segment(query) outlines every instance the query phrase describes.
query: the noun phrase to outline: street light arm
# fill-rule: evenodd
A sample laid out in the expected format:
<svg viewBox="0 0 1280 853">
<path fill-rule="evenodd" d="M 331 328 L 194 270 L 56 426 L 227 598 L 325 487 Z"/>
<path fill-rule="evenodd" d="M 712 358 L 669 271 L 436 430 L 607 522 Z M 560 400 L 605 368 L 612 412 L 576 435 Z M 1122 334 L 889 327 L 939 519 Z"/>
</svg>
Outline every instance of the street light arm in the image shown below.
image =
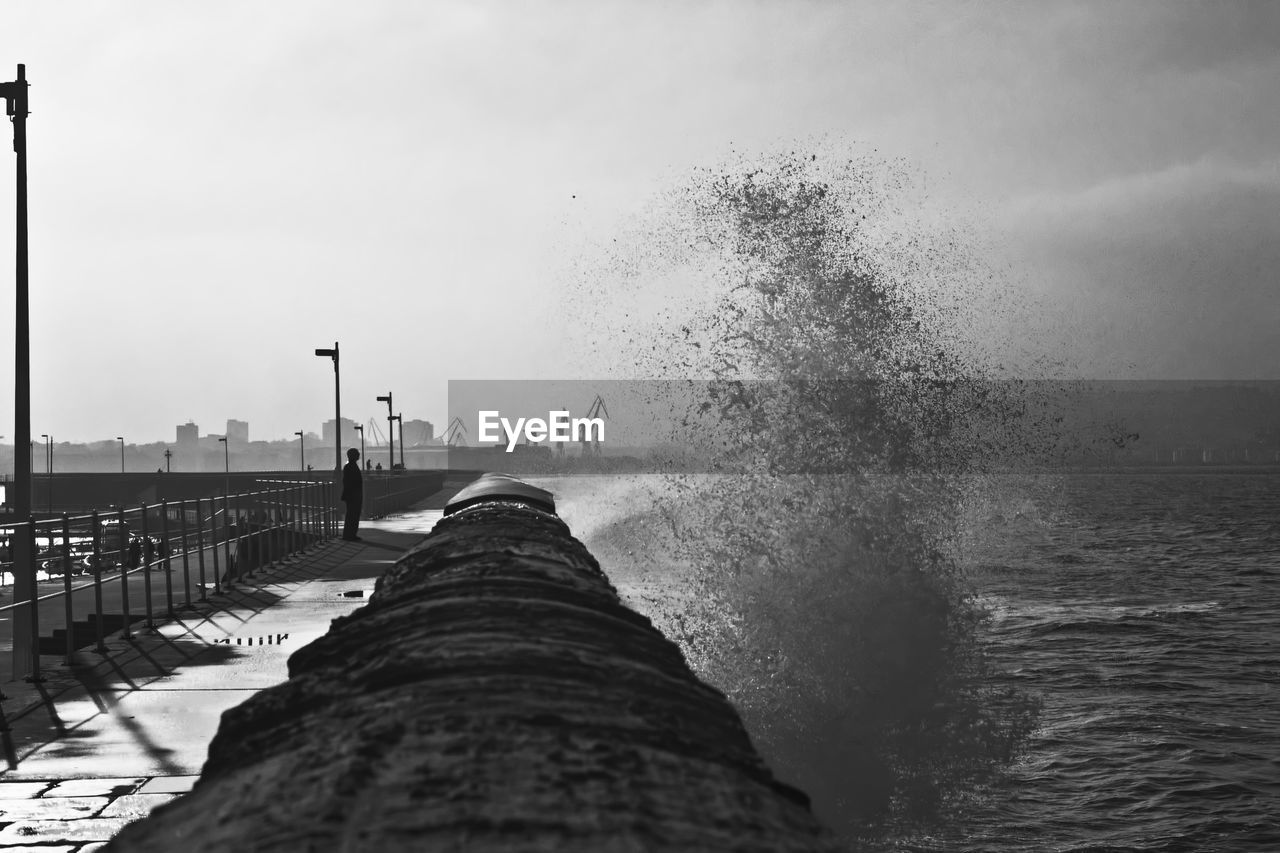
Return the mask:
<svg viewBox="0 0 1280 853">
<path fill-rule="evenodd" d="M 0 83 L 0 96 L 6 100 L 6 114 L 11 117 L 18 117 L 25 118 L 29 113 L 27 106 L 27 90 L 29 85 L 25 79 L 25 65 L 18 64 L 18 80 Z"/>
<path fill-rule="evenodd" d="M 315 356 L 331 357 L 335 376 L 335 390 L 334 394 L 335 402 L 334 433 L 335 437 L 335 469 L 340 478 L 342 467 L 342 429 L 339 354 L 339 342 L 335 341 L 332 348 L 315 348 Z"/>
</svg>

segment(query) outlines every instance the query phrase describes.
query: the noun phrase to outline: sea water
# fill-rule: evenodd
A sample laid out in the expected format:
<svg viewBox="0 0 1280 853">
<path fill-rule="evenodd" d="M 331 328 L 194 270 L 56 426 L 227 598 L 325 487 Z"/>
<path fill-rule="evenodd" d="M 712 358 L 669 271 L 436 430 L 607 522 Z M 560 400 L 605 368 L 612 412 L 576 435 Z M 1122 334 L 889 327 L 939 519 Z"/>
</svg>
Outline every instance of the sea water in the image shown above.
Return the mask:
<svg viewBox="0 0 1280 853">
<path fill-rule="evenodd" d="M 975 798 L 966 814 L 938 836 L 905 846 L 917 850 L 1028 851 L 1160 850 L 1193 851 L 1280 850 L 1280 473 L 1250 474 L 1147 473 L 1048 475 L 1013 484 L 973 529 L 963 553 L 972 582 L 992 613 L 986 641 L 1004 680 L 1043 699 L 1038 730 L 1002 780 Z"/>
</svg>

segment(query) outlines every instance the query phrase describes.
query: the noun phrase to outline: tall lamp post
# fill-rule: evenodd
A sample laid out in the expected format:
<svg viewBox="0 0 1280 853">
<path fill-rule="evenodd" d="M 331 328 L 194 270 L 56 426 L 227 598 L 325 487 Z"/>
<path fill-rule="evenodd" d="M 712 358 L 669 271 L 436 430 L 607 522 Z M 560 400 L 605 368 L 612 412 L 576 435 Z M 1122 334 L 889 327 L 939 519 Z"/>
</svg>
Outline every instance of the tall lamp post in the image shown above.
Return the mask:
<svg viewBox="0 0 1280 853">
<path fill-rule="evenodd" d="M 392 392 L 388 392 L 386 396 L 379 396 L 375 399 L 380 402 L 386 402 L 388 407 L 388 435 L 390 456 L 389 461 L 389 473 L 394 471 L 395 467 L 394 438 L 394 421 L 392 396 Z"/>
<path fill-rule="evenodd" d="M 341 477 L 342 461 L 342 446 L 340 400 L 339 351 L 339 344 L 336 340 L 332 349 L 322 348 L 315 349 L 315 355 L 319 357 L 331 357 L 334 369 L 335 383 L 335 468 Z"/>
<path fill-rule="evenodd" d="M 166 462 L 166 473 L 171 473 L 171 458 L 172 454 L 170 449 L 166 448 L 164 455 Z"/>
<path fill-rule="evenodd" d="M 6 112 L 13 124 L 13 147 L 16 154 L 14 384 L 15 448 L 31 444 L 30 417 L 30 357 L 29 314 L 26 121 L 28 114 L 28 88 L 24 64 L 18 64 L 16 81 L 0 83 L 0 94 L 6 102 Z M 35 669 L 31 635 L 32 615 L 29 608 L 18 608 L 13 615 L 13 675 L 15 679 L 29 676 L 39 681 L 39 673 Z M 28 600 L 35 596 L 35 567 L 32 558 L 33 536 L 16 535 L 11 538 L 14 563 L 14 602 Z M 31 455 L 16 452 L 14 464 L 14 487 L 11 501 L 13 525 L 28 524 L 31 520 L 32 486 Z"/>
<path fill-rule="evenodd" d="M 364 428 L 363 424 L 357 424 L 353 426 L 360 433 L 360 450 L 362 463 L 360 464 L 364 465 L 365 453 L 365 449 Z"/>
<path fill-rule="evenodd" d="M 117 440 L 120 441 L 121 469 L 123 475 L 125 472 L 125 443 L 123 437 L 117 437 Z"/>
<path fill-rule="evenodd" d="M 300 470 L 304 471 L 306 470 L 305 459 L 304 434 L 301 430 L 293 433 L 299 437 L 300 445 Z"/>
</svg>

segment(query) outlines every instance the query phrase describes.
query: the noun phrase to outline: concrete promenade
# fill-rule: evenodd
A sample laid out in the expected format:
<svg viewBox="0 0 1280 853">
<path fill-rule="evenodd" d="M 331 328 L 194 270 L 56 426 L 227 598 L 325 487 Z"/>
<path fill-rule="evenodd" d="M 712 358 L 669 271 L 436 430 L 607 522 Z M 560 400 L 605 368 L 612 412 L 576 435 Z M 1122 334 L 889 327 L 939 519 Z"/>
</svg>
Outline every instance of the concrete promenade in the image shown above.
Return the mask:
<svg viewBox="0 0 1280 853">
<path fill-rule="evenodd" d="M 44 682 L 8 681 L 0 685 L 7 731 L 0 732 L 5 759 L 0 775 L 0 849 L 86 853 L 96 849 L 128 823 L 191 788 L 200 771 L 222 713 L 261 689 L 286 680 L 288 655 L 326 633 L 332 620 L 363 605 L 383 571 L 423 537 L 427 530 L 408 531 L 393 519 L 361 525 L 362 542 L 330 541 L 258 572 L 241 584 L 147 631 L 135 628 L 132 640 L 110 635 L 105 656 L 88 647 L 76 652 L 69 667 L 57 656 L 42 657 Z M 414 508 L 441 507 L 460 483 Z"/>
</svg>

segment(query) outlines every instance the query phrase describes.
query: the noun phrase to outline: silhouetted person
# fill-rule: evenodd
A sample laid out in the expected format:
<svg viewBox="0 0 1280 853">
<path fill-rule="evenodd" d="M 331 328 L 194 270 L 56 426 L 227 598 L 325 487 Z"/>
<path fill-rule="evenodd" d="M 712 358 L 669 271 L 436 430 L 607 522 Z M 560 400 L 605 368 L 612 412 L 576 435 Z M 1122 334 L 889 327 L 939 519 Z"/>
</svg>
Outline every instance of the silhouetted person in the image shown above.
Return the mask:
<svg viewBox="0 0 1280 853">
<path fill-rule="evenodd" d="M 347 505 L 342 539 L 349 541 L 360 541 L 360 537 L 357 535 L 363 500 L 363 479 L 361 470 L 357 461 L 360 455 L 358 450 L 352 448 L 347 451 L 348 462 L 343 469 L 343 487 L 340 499 Z"/>
</svg>

